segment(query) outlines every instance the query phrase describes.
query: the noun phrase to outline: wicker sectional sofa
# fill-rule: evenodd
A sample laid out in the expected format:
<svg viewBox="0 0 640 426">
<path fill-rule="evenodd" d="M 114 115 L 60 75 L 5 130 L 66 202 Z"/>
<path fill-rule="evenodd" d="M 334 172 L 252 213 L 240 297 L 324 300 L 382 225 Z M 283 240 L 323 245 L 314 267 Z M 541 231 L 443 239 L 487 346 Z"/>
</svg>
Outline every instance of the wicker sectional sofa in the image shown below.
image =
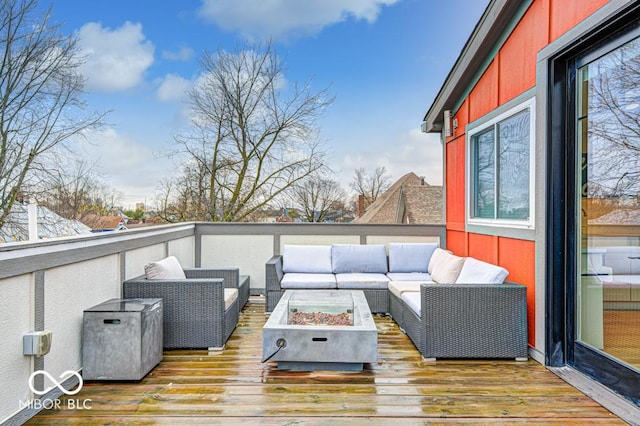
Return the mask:
<svg viewBox="0 0 640 426">
<path fill-rule="evenodd" d="M 284 246 L 283 254 L 272 257 L 266 264 L 266 311 L 271 312 L 286 289 L 309 289 L 330 288 L 363 290 L 372 312 L 390 314 L 415 345 L 425 359 L 448 358 L 505 358 L 528 359 L 526 300 L 526 286 L 504 280 L 508 274 L 506 269 L 469 257 L 458 257 L 432 244 L 390 243 L 388 247 L 377 245 Z M 344 274 L 355 274 L 356 279 Z"/>
</svg>

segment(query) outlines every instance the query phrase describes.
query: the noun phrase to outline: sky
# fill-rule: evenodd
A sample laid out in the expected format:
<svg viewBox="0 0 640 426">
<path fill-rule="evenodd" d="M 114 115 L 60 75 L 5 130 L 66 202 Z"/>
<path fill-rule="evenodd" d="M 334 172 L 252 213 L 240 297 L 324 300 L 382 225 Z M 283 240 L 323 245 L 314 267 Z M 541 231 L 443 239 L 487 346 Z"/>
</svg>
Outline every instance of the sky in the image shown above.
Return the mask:
<svg viewBox="0 0 640 426">
<path fill-rule="evenodd" d="M 90 143 L 81 146 L 82 154 L 97 162 L 107 184 L 122 193 L 121 202 L 125 208 L 134 208 L 137 201 L 153 205 L 160 180 L 174 176 L 176 168 L 174 161 L 163 155 L 174 147 L 173 136 L 189 122 L 185 94 L 201 72 L 199 62 L 204 51 L 214 53 L 219 49 L 232 50 L 245 43 L 269 40 L 285 64 L 287 82 L 310 83 L 315 92 L 327 88 L 336 98 L 318 122 L 321 140 L 329 153 L 335 177 L 347 191 L 356 169 L 361 167 L 370 172 L 383 165 L 393 181 L 410 172 L 426 177 L 427 183 L 442 185 L 441 145 L 437 134 L 420 133 L 421 122 L 487 5 L 489 0 L 93 0 L 53 0 L 51 22 L 60 23 L 63 32 L 77 37 L 85 62 L 81 70 L 86 80 L 84 99 L 92 110 L 110 111 L 104 127 L 89 136 Z M 51 3 L 41 0 L 42 8 Z"/>
</svg>

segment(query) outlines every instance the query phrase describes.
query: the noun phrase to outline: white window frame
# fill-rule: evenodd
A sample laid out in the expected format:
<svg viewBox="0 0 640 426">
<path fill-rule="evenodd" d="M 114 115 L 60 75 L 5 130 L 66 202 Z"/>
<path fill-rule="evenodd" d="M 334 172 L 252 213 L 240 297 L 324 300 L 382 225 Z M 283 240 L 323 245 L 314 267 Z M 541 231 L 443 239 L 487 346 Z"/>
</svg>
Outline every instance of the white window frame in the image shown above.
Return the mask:
<svg viewBox="0 0 640 426">
<path fill-rule="evenodd" d="M 469 125 L 466 140 L 466 159 L 465 163 L 466 181 L 465 201 L 466 207 L 466 220 L 468 225 L 524 229 L 534 229 L 535 215 L 535 120 L 535 96 L 501 112 L 493 112 Z M 529 154 L 529 219 L 503 219 L 497 218 L 493 219 L 474 217 L 473 213 L 475 193 L 474 168 L 474 150 L 472 145 L 474 136 L 519 113 L 529 110 L 530 139 Z M 499 192 L 495 191 L 496 199 Z"/>
</svg>

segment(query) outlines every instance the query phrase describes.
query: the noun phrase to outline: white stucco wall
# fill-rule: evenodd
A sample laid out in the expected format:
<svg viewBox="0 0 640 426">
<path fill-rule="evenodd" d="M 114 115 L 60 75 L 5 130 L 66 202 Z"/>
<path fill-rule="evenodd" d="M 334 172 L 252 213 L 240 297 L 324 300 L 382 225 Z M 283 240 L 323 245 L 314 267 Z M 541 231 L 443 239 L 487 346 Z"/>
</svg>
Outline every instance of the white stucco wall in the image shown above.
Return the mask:
<svg viewBox="0 0 640 426">
<path fill-rule="evenodd" d="M 202 237 L 201 252 L 201 267 L 240 267 L 240 275 L 250 275 L 250 285 L 252 289 L 265 289 L 265 264 L 273 255 L 274 236 L 268 235 L 222 235 L 218 236 L 206 235 Z"/>
<path fill-rule="evenodd" d="M 183 268 L 189 268 L 194 267 L 195 263 L 195 237 L 188 237 L 177 240 L 169 241 L 168 244 L 168 254 L 176 257 L 179 261 Z"/>
<path fill-rule="evenodd" d="M 343 244 L 359 244 L 361 238 L 357 235 L 284 235 L 280 237 L 280 253 L 282 253 L 284 245 L 320 245 Z"/>
<path fill-rule="evenodd" d="M 0 423 L 20 410 L 19 401 L 29 401 L 30 395 L 28 384 L 28 378 L 32 370 L 32 357 L 23 355 L 22 341 L 22 335 L 33 330 L 34 307 L 33 302 L 33 274 L 27 274 L 6 279 L 0 280 L 0 400 Z"/>
<path fill-rule="evenodd" d="M 144 274 L 144 266 L 148 263 L 160 260 L 166 257 L 165 246 L 164 242 L 150 246 L 129 251 L 126 254 L 125 269 L 125 279 L 129 279 Z"/>
<path fill-rule="evenodd" d="M 95 259 L 55 268 L 45 271 L 45 328 L 53 331 L 51 351 L 44 358 L 44 369 L 54 377 L 58 377 L 66 370 L 77 370 L 81 368 L 81 340 L 83 311 L 93 306 L 112 298 L 119 298 L 121 294 L 119 259 L 118 255 L 111 255 Z M 52 386 L 47 384 L 45 379 L 45 387 Z"/>
</svg>

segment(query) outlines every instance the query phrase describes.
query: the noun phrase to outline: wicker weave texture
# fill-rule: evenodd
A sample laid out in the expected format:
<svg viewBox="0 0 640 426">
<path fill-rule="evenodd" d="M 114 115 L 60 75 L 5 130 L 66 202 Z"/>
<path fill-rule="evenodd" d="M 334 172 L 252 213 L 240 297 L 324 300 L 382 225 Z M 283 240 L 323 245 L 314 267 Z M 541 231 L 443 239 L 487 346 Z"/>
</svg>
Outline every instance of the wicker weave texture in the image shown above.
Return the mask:
<svg viewBox="0 0 640 426">
<path fill-rule="evenodd" d="M 513 283 L 503 284 L 421 284 L 422 328 L 423 356 L 427 358 L 519 358 L 528 356 L 526 302 L 526 287 Z"/>
<path fill-rule="evenodd" d="M 223 278 L 189 278 L 185 280 L 148 280 L 143 275 L 123 282 L 123 298 L 162 298 L 164 306 L 164 316 L 163 320 L 164 334 L 163 347 L 167 349 L 176 348 L 222 348 L 226 340 L 237 324 L 238 312 L 238 306 L 236 302 L 225 314 L 224 303 L 224 287 L 225 283 Z"/>
</svg>

